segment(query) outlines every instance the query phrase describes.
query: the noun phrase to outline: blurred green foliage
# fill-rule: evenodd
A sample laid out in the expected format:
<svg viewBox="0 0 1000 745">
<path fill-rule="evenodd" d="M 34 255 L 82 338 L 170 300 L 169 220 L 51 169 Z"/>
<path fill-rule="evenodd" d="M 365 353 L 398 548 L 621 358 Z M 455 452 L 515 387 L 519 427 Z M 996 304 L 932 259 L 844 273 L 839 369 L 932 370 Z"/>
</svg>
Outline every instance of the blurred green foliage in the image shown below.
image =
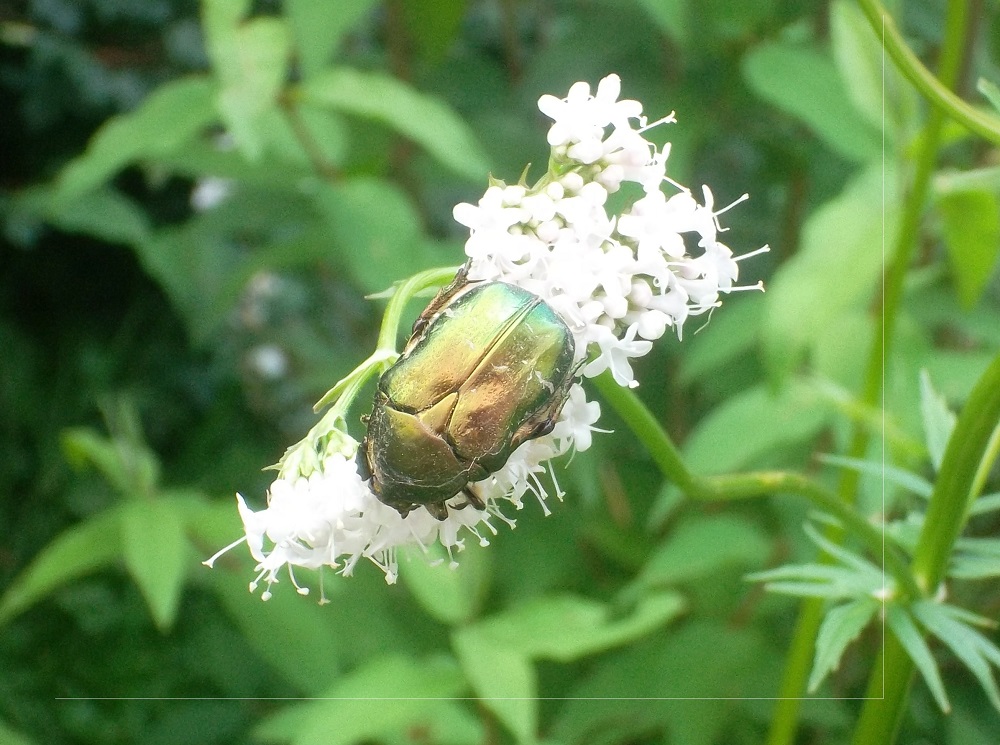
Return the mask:
<svg viewBox="0 0 1000 745">
<path fill-rule="evenodd" d="M 607 406 L 595 445 L 558 476 L 569 496 L 548 519 L 531 505 L 485 549 L 470 545 L 457 572 L 402 561 L 400 586 L 387 587 L 375 567 L 361 566 L 354 578 L 325 577 L 326 607 L 280 584 L 267 604 L 246 591 L 253 561 L 238 549 L 211 572 L 198 562 L 242 534 L 232 494 L 260 504 L 270 478 L 262 470 L 313 423 L 312 403 L 372 350 L 381 306 L 365 297 L 418 270 L 461 262 L 464 234 L 450 216 L 454 203 L 477 200 L 490 173 L 509 181 L 548 156 L 537 97 L 615 72 L 653 118 L 674 110 L 679 122 L 654 133 L 673 142 L 668 174 L 691 187 L 709 183 L 721 206 L 749 191 L 752 200 L 725 215 L 726 243 L 741 253 L 769 242 L 773 251 L 742 265 L 743 285 L 763 278 L 769 291 L 732 296 L 703 330 L 663 344 L 637 366 L 641 397 L 676 439 L 696 474 L 769 467 L 809 470 L 833 484 L 839 472 L 814 454 L 841 450 L 857 422 L 886 437 L 868 456 L 930 476 L 944 445 L 923 431 L 922 369 L 952 409 L 960 405 L 1000 344 L 1000 180 L 996 151 L 957 127 L 947 131 L 915 264 L 908 274 L 887 372 L 884 410 L 864 405 L 859 393 L 886 251 L 891 253 L 925 106 L 882 56 L 878 41 L 854 5 L 796 0 L 435 0 L 25 0 L 0 7 L 0 108 L 3 113 L 0 263 L 0 520 L 6 536 L 0 556 L 0 742 L 75 743 L 666 743 L 739 745 L 764 741 L 797 606 L 745 582 L 744 575 L 814 554 L 800 527 L 808 506 L 787 496 L 726 506 L 688 502 L 670 485 Z M 998 715 L 963 667 L 942 666 L 954 714 L 941 717 L 927 688 L 915 685 L 904 742 L 995 743 Z M 869 628 L 803 710 L 800 743 L 847 742 L 880 635 Z M 996 1 L 977 4 L 960 93 L 984 107 L 974 79 L 1000 80 L 1000 10 Z M 941 3 L 915 0 L 895 12 L 915 52 L 930 60 L 940 41 Z M 914 497 L 876 475 L 862 478 L 861 507 L 868 514 L 902 515 Z M 998 586 L 979 583 L 953 588 L 964 607 L 995 618 L 1000 610 Z M 974 519 L 972 537 L 997 533 L 996 512 Z"/>
</svg>

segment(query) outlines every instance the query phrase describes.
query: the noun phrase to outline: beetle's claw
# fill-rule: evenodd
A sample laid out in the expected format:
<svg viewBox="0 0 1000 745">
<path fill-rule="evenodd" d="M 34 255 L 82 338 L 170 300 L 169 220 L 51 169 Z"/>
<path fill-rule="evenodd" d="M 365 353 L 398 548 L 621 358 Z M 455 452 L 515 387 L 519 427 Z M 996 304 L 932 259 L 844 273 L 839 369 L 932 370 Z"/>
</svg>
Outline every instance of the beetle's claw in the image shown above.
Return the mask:
<svg viewBox="0 0 1000 745">
<path fill-rule="evenodd" d="M 486 509 L 486 504 L 478 494 L 469 487 L 467 487 L 462 490 L 462 494 L 465 496 L 467 501 L 461 505 L 461 508 L 471 505 L 477 510 L 482 511 Z"/>
</svg>

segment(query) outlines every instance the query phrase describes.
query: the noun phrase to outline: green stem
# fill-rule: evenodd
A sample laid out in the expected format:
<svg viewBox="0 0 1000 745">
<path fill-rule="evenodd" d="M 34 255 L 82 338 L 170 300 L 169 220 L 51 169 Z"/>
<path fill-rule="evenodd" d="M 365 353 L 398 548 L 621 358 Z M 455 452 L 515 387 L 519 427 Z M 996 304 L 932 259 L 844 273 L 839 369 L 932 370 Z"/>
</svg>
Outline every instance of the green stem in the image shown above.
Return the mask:
<svg viewBox="0 0 1000 745">
<path fill-rule="evenodd" d="M 401 320 L 407 304 L 421 291 L 431 287 L 438 287 L 452 280 L 460 267 L 445 267 L 432 269 L 421 272 L 400 283 L 395 289 L 387 305 L 377 342 L 377 349 L 395 351 Z"/>
<path fill-rule="evenodd" d="M 868 550 L 875 555 L 884 553 L 887 568 L 907 594 L 920 595 L 919 591 L 901 554 L 893 546 L 886 546 L 882 531 L 867 521 L 829 490 L 799 474 L 777 471 L 711 476 L 696 476 L 688 470 L 672 441 L 654 417 L 631 390 L 618 385 L 608 372 L 592 380 L 605 400 L 618 412 L 654 459 L 661 472 L 678 486 L 691 498 L 703 501 L 728 501 L 760 497 L 780 493 L 796 494 L 807 499 L 820 509 L 837 517 L 841 523 L 864 542 Z"/>
<path fill-rule="evenodd" d="M 877 405 L 884 386 L 885 364 L 890 355 L 897 313 L 901 302 L 906 274 L 916 248 L 929 184 L 935 168 L 945 110 L 954 115 L 953 107 L 940 108 L 939 99 L 931 99 L 939 105 L 931 109 L 917 153 L 913 181 L 904 209 L 897 239 L 886 268 L 883 282 L 881 311 L 876 320 L 873 342 L 869 351 L 861 393 L 862 402 L 869 406 Z M 822 598 L 803 601 L 773 717 L 767 745 L 789 745 L 793 743 L 803 694 L 805 690 L 809 672 L 802 660 L 811 658 L 822 615 Z M 942 88 L 959 109 L 980 115 L 951 93 L 928 72 L 910 51 L 890 18 L 875 0 L 859 0 L 887 50 L 906 75 L 930 98 Z M 950 1 L 941 60 L 942 79 L 949 85 L 954 85 L 960 66 L 965 24 L 965 3 Z M 848 450 L 849 457 L 863 458 L 870 444 L 870 432 L 864 426 L 856 426 Z M 860 475 L 848 470 L 842 478 L 838 492 L 844 503 L 854 503 Z"/>
<path fill-rule="evenodd" d="M 977 383 L 966 402 L 947 445 L 915 552 L 912 565 L 914 577 L 926 594 L 933 594 L 944 577 L 954 545 L 966 522 L 971 504 L 976 495 L 977 477 L 984 462 L 993 457 L 994 433 L 1000 421 L 1000 355 L 997 355 Z M 907 697 L 913 674 L 913 664 L 898 641 L 891 633 L 886 633 L 882 650 L 870 677 L 867 696 L 854 736 L 854 744 L 891 743 L 906 710 Z"/>
<path fill-rule="evenodd" d="M 996 144 L 1000 144 L 1000 118 L 974 108 L 951 91 L 944 74 L 940 81 L 925 67 L 910 49 L 893 20 L 877 0 L 859 0 L 859 5 L 867 17 L 874 31 L 882 40 L 884 47 L 899 69 L 937 110 L 944 113 L 971 131 Z M 954 5 L 959 6 L 964 14 L 965 2 L 948 2 L 950 16 Z"/>
</svg>

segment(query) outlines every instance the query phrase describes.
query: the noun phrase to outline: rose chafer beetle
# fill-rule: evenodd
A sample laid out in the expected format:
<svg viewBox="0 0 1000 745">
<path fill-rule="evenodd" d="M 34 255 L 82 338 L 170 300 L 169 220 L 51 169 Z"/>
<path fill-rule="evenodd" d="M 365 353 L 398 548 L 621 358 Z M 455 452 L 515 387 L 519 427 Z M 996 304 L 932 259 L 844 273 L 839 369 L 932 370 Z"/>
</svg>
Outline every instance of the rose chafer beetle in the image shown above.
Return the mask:
<svg viewBox="0 0 1000 745">
<path fill-rule="evenodd" d="M 448 517 L 446 501 L 461 493 L 478 510 L 485 506 L 469 485 L 501 469 L 513 451 L 524 442 L 551 432 L 568 395 L 576 368 L 574 337 L 564 321 L 547 303 L 529 291 L 504 282 L 469 282 L 464 267 L 449 286 L 442 289 L 413 325 L 413 333 L 397 362 L 380 377 L 358 458 L 359 471 L 379 500 L 405 515 L 422 505 L 438 520 Z"/>
</svg>

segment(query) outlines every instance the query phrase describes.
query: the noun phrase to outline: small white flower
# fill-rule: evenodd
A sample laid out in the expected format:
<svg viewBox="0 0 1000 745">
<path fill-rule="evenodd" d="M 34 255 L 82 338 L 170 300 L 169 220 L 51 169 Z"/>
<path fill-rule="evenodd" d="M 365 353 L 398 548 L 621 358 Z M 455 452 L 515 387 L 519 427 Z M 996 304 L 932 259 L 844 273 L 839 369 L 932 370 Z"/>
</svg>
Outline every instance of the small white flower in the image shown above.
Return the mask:
<svg viewBox="0 0 1000 745">
<path fill-rule="evenodd" d="M 193 210 L 200 212 L 207 211 L 223 203 L 232 193 L 234 189 L 234 181 L 231 179 L 215 177 L 205 177 L 197 181 L 190 195 L 190 203 Z"/>
<path fill-rule="evenodd" d="M 636 341 L 635 337 L 638 329 L 637 324 L 632 324 L 627 330 L 624 337 L 620 339 L 604 326 L 592 326 L 594 341 L 600 348 L 601 354 L 584 368 L 583 372 L 586 377 L 594 377 L 609 369 L 618 385 L 634 388 L 638 386 L 629 359 L 635 357 L 645 356 L 652 347 L 651 341 Z"/>
</svg>

